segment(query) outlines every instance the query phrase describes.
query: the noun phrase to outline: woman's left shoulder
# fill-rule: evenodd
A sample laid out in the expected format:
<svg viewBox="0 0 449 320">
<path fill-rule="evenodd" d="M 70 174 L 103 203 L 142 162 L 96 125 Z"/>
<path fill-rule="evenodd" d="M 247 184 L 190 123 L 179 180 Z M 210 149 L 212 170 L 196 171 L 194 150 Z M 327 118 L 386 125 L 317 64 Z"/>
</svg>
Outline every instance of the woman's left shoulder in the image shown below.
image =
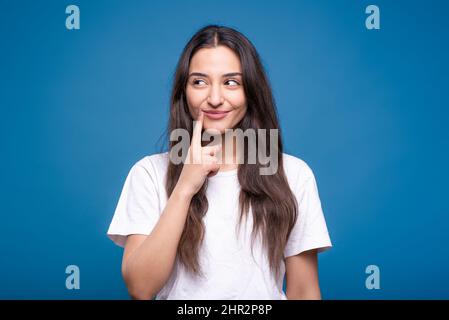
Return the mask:
<svg viewBox="0 0 449 320">
<path fill-rule="evenodd" d="M 296 156 L 284 153 L 283 154 L 283 162 L 284 170 L 286 175 L 289 180 L 299 180 L 303 181 L 307 180 L 312 177 L 314 177 L 314 174 L 311 168 L 306 161 Z"/>
</svg>

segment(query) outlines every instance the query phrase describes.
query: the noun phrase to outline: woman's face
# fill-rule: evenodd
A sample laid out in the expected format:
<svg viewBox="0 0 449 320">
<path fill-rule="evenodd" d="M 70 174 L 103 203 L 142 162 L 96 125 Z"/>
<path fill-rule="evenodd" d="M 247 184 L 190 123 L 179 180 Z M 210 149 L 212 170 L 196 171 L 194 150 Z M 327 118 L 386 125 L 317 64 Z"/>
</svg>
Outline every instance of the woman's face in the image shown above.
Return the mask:
<svg viewBox="0 0 449 320">
<path fill-rule="evenodd" d="M 240 59 L 232 50 L 225 46 L 218 46 L 213 48 L 203 48 L 197 51 L 193 56 L 190 63 L 189 72 L 189 76 L 186 89 L 186 93 L 189 110 L 193 118 L 197 120 L 200 109 L 204 111 L 203 129 L 215 129 L 223 133 L 225 129 L 232 129 L 242 119 L 246 112 L 246 100 L 242 83 L 242 75 Z"/>
</svg>

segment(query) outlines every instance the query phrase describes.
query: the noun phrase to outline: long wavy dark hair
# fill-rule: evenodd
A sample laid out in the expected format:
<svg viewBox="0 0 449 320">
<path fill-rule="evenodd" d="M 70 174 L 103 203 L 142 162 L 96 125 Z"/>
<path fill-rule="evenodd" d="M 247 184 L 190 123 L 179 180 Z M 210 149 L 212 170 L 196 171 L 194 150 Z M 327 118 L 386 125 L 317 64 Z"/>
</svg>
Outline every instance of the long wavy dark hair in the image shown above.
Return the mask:
<svg viewBox="0 0 449 320">
<path fill-rule="evenodd" d="M 247 103 L 247 112 L 235 128 L 245 129 L 266 129 L 266 149 L 270 150 L 269 136 L 270 129 L 278 129 L 277 152 L 270 157 L 277 157 L 278 169 L 274 175 L 261 175 L 258 169 L 264 167 L 257 158 L 257 164 L 239 164 L 238 171 L 238 178 L 241 188 L 239 199 L 239 207 L 240 215 L 238 225 L 240 225 L 243 217 L 247 215 L 251 208 L 253 220 L 253 224 L 251 248 L 257 235 L 262 236 L 262 244 L 267 253 L 271 271 L 278 275 L 280 270 L 280 264 L 288 238 L 297 218 L 297 202 L 291 190 L 284 172 L 282 157 L 282 142 L 275 103 L 269 82 L 255 47 L 244 35 L 232 28 L 215 25 L 208 25 L 199 30 L 189 41 L 184 48 L 177 65 L 174 77 L 170 105 L 168 132 L 181 128 L 186 129 L 192 138 L 193 126 L 193 119 L 189 111 L 186 96 L 186 88 L 190 62 L 194 54 L 201 48 L 212 48 L 220 45 L 228 47 L 236 53 L 240 59 L 242 70 L 242 81 Z M 197 194 L 192 198 L 184 227 L 177 250 L 177 255 L 181 262 L 187 269 L 195 274 L 202 274 L 199 259 L 199 250 L 205 234 L 203 219 L 208 209 L 208 201 L 206 196 L 207 180 Z M 166 194 L 170 196 L 176 185 L 184 164 L 175 164 L 170 161 L 166 178 Z M 246 140 L 244 146 L 244 159 L 247 159 L 248 145 Z M 179 141 L 169 141 L 169 150 Z"/>
</svg>

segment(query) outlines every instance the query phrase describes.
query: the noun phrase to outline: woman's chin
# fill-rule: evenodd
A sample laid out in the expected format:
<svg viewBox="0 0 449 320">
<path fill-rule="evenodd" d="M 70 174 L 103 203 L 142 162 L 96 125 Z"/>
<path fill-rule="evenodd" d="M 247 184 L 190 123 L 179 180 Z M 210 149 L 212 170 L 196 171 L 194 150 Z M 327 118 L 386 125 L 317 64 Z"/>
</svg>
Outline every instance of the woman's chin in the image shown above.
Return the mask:
<svg viewBox="0 0 449 320">
<path fill-rule="evenodd" d="M 203 128 L 211 134 L 224 134 L 225 132 L 225 128 L 227 128 L 223 125 L 215 124 L 204 124 Z"/>
</svg>

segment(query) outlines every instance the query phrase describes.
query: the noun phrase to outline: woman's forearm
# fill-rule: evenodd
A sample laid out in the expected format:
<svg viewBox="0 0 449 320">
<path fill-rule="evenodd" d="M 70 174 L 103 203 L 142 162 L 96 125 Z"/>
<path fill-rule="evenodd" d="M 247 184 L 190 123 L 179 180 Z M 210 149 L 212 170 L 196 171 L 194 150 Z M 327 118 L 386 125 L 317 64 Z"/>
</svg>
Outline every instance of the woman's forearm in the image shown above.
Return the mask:
<svg viewBox="0 0 449 320">
<path fill-rule="evenodd" d="M 176 256 L 178 244 L 183 231 L 186 218 L 191 199 L 191 195 L 175 188 L 168 200 L 166 206 L 157 223 L 151 233 L 137 249 L 132 252 L 123 267 L 123 276 L 129 292 L 132 297 L 136 299 L 150 299 L 160 291 L 168 279 L 173 268 Z"/>
<path fill-rule="evenodd" d="M 287 299 L 290 300 L 321 300 L 321 294 L 319 286 L 315 284 L 310 284 L 310 285 L 302 287 L 303 288 L 298 288 L 290 289 L 292 288 L 287 288 L 286 293 Z"/>
</svg>

